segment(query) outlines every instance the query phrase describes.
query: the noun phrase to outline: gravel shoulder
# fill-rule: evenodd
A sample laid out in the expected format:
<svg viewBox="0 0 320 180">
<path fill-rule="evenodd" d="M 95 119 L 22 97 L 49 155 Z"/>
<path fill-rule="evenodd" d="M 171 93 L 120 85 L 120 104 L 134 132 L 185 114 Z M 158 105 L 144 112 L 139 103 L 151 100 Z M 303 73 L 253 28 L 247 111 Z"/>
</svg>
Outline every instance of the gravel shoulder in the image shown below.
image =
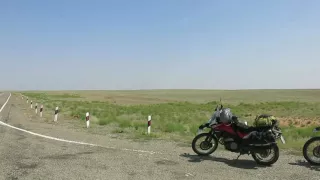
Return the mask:
<svg viewBox="0 0 320 180">
<path fill-rule="evenodd" d="M 65 122 L 51 123 L 53 122 L 47 122 L 35 115 L 34 111 L 19 97 L 12 96 L 5 109 L 0 114 L 2 121 L 14 126 L 28 130 L 37 133 L 58 138 L 97 144 L 104 147 L 95 147 L 61 142 L 32 135 L 0 125 L 0 168 L 3 169 L 0 173 L 0 177 L 6 177 L 2 179 L 101 179 L 215 179 L 228 180 L 236 178 L 240 180 L 244 179 L 248 180 L 261 179 L 277 179 L 281 180 L 298 179 L 318 180 L 320 177 L 320 168 L 310 167 L 305 161 L 302 156 L 295 156 L 282 152 L 278 161 L 271 167 L 258 167 L 250 156 L 245 155 L 234 161 L 238 154 L 217 150 L 213 156 L 202 158 L 193 153 L 191 147 L 182 147 L 173 142 L 161 141 L 153 141 L 139 142 L 114 138 L 109 135 L 104 135 L 92 134 L 85 128 L 73 128 Z M 0 98 L 0 106 L 6 99 L 3 94 Z M 148 151 L 149 152 L 138 151 L 134 151 L 131 149 Z M 149 151 L 157 152 L 153 154 Z"/>
</svg>

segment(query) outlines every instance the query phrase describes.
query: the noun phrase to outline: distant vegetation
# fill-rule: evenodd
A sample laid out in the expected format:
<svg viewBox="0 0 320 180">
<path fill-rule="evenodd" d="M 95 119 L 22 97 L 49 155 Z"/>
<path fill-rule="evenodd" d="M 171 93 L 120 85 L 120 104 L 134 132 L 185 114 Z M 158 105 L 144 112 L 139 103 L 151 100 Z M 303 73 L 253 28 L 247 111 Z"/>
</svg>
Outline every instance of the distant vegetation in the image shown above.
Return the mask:
<svg viewBox="0 0 320 180">
<path fill-rule="evenodd" d="M 283 131 L 288 143 L 283 147 L 294 148 L 301 148 L 303 143 L 312 135 L 312 128 L 320 124 L 318 117 L 320 117 L 320 90 L 276 90 L 264 91 L 260 90 L 252 91 L 234 91 L 230 92 L 216 91 L 179 90 L 174 91 L 164 90 L 157 90 L 155 91 L 103 91 L 43 92 L 23 92 L 23 94 L 33 100 L 44 104 L 47 109 L 53 109 L 58 105 L 65 117 L 74 119 L 75 123 L 85 120 L 85 112 L 90 112 L 92 121 L 96 126 L 107 127 L 112 127 L 112 133 L 120 133 L 128 137 L 143 138 L 160 138 L 164 139 L 168 138 L 181 141 L 189 142 L 194 136 L 199 125 L 208 120 L 219 98 L 223 98 L 224 105 L 230 107 L 235 115 L 239 116 L 240 120 L 245 120 L 251 123 L 255 116 L 264 113 L 272 114 L 279 118 Z M 146 135 L 147 121 L 147 115 L 152 115 L 152 136 Z M 231 98 L 236 96 L 236 101 Z"/>
</svg>

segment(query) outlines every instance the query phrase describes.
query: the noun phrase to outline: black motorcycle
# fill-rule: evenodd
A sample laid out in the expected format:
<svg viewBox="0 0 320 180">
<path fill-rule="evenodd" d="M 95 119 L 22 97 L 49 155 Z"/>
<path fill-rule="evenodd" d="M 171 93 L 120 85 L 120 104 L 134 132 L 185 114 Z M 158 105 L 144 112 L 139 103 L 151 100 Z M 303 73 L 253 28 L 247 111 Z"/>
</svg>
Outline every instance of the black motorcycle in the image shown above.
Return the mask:
<svg viewBox="0 0 320 180">
<path fill-rule="evenodd" d="M 304 144 L 303 149 L 303 155 L 306 160 L 312 165 L 320 165 L 320 136 L 316 136 L 311 138 Z M 314 129 L 313 132 L 320 132 L 320 127 L 318 127 Z M 317 144 L 313 147 L 310 146 L 314 143 Z M 309 152 L 308 154 L 308 150 L 311 150 L 310 154 Z M 311 157 L 313 156 L 314 158 Z"/>
</svg>

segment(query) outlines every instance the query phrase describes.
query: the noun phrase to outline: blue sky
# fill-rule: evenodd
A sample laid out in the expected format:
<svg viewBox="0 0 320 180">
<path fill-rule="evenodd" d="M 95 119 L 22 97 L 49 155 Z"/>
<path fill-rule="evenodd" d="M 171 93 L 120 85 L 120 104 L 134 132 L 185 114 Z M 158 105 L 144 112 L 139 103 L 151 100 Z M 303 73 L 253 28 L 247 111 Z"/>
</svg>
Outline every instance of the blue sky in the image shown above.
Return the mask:
<svg viewBox="0 0 320 180">
<path fill-rule="evenodd" d="M 175 88 L 210 89 L 246 89 L 311 88 L 320 88 L 320 22 L 320 1 L 276 0 L 261 1 L 253 0 L 203 0 L 199 1 L 191 0 L 86 0 L 27 0 L 1 0 L 0 5 L 0 55 L 1 67 L 0 76 L 1 80 L 0 89 L 142 89 L 171 89 Z"/>
</svg>

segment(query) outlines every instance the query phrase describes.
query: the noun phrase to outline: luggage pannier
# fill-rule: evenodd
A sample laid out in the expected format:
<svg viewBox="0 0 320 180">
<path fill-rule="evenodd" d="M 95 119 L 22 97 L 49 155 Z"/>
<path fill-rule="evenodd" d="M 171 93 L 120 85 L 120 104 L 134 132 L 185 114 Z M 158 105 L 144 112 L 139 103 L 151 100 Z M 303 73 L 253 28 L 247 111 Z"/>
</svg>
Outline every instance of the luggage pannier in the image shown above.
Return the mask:
<svg viewBox="0 0 320 180">
<path fill-rule="evenodd" d="M 272 124 L 272 120 L 276 120 L 276 119 L 273 115 L 263 114 L 258 116 L 257 116 L 254 121 L 253 124 L 253 126 L 257 127 L 262 126 L 271 126 Z"/>
</svg>

